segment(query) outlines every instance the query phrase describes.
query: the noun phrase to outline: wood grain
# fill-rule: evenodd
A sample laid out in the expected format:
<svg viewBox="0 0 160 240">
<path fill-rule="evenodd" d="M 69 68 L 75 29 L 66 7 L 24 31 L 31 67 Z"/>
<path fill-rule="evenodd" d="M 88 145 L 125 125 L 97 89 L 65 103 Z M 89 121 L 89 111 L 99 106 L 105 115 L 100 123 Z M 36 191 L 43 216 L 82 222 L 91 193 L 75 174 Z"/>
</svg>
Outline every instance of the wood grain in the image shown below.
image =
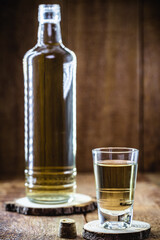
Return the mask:
<svg viewBox="0 0 160 240">
<path fill-rule="evenodd" d="M 139 165 L 141 170 L 150 171 L 160 171 L 160 167 L 159 163 L 160 157 L 160 107 L 159 81 L 160 73 L 159 63 L 160 61 L 160 49 L 159 45 L 160 39 L 160 17 L 159 10 L 160 4 L 158 0 L 148 0 L 144 1 L 136 0 L 130 0 L 126 2 L 125 0 L 77 0 L 75 5 L 75 0 L 50 0 L 50 4 L 55 3 L 60 3 L 62 11 L 62 23 L 61 21 L 63 41 L 66 46 L 75 51 L 78 59 L 77 80 L 77 138 L 78 142 L 77 155 L 77 166 L 79 171 L 92 171 L 92 162 L 91 149 L 100 146 L 121 146 L 140 147 L 141 156 Z M 38 4 L 43 3 L 48 3 L 48 1 L 17 0 L 13 5 L 13 0 L 6 0 L 1 3 L 0 15 L 1 37 L 0 42 L 1 46 L 0 105 L 0 177 L 3 175 L 14 176 L 23 175 L 24 165 L 24 132 L 23 121 L 24 115 L 22 59 L 25 52 L 36 44 L 38 24 L 37 20 L 38 8 Z"/>
<path fill-rule="evenodd" d="M 160 44 L 159 46 L 160 38 L 160 16 L 159 12 L 160 6 L 160 2 L 157 0 L 154 1 L 154 9 L 152 6 L 153 2 L 148 0 L 144 2 L 144 166 L 146 171 L 160 171 L 160 166 L 159 162 L 160 158 L 160 109 L 160 80 L 159 82 L 160 76 Z"/>
<path fill-rule="evenodd" d="M 58 230 L 60 219 L 64 218 L 62 217 L 33 217 L 28 218 L 27 216 L 21 215 L 16 216 L 18 215 L 15 213 L 13 213 L 6 216 L 6 214 L 2 214 L 0 217 L 1 222 L 1 226 L 0 239 L 18 239 L 16 240 L 25 239 L 55 239 L 57 240 L 60 239 L 57 235 L 58 235 Z M 81 237 L 82 227 L 84 224 L 84 217 L 81 215 L 75 215 L 73 216 L 69 216 L 69 218 L 71 218 L 75 220 L 77 224 L 76 224 L 78 236 L 74 239 L 82 239 Z M 5 220 L 10 219 L 9 222 Z"/>
<path fill-rule="evenodd" d="M 59 217 L 49 217 L 27 216 L 14 213 L 4 211 L 4 203 L 6 199 L 12 200 L 15 198 L 24 196 L 24 181 L 13 180 L 15 181 L 9 182 L 5 181 L 0 183 L 1 194 L 0 195 L 0 239 L 14 239 L 18 240 L 22 239 L 26 240 L 31 239 L 38 239 L 42 240 L 42 239 L 46 240 L 53 239 L 57 240 L 61 238 L 58 237 L 58 230 L 60 219 L 64 218 L 63 216 Z M 77 215 L 68 215 L 68 218 L 74 219 L 76 223 L 77 233 L 77 237 L 74 239 L 82 239 L 81 235 L 83 226 L 85 221 L 83 214 L 79 214 Z"/>
<path fill-rule="evenodd" d="M 131 228 L 127 228 L 122 230 L 114 230 L 103 228 L 98 220 L 94 221 L 92 221 L 84 225 L 83 235 L 82 233 L 82 235 L 84 239 L 100 240 L 100 239 L 109 240 L 136 240 L 145 239 L 149 237 L 150 231 L 150 224 L 140 221 L 133 221 L 132 224 Z"/>
<path fill-rule="evenodd" d="M 96 201 L 93 199 L 92 201 L 92 198 L 87 198 L 90 196 L 86 195 L 82 194 L 83 195 L 78 194 L 78 196 L 76 193 L 74 201 L 72 202 L 67 204 L 63 204 L 51 206 L 52 205 L 47 205 L 47 207 L 42 204 L 35 204 L 28 201 L 27 197 L 15 199 L 14 201 L 9 201 L 5 202 L 5 210 L 7 211 L 16 212 L 20 214 L 36 216 L 62 216 L 76 214 L 83 214 L 94 211 L 97 207 Z"/>
<path fill-rule="evenodd" d="M 58 235 L 58 228 L 59 222 L 62 217 L 50 217 L 26 216 L 15 213 L 9 212 L 4 211 L 4 202 L 8 200 L 12 200 L 24 196 L 24 180 L 14 180 L 12 181 L 0 181 L 0 239 L 18 239 L 16 240 L 25 239 L 32 239 L 30 240 L 39 239 L 54 239 L 58 240 L 57 233 Z M 156 240 L 160 239 L 160 184 L 160 175 L 150 175 L 144 174 L 139 176 L 137 184 L 135 199 L 134 212 L 134 220 L 144 221 L 150 223 L 152 228 L 149 240 Z M 78 185 L 78 193 L 88 194 L 95 197 L 94 174 L 79 174 L 77 181 Z M 97 211 L 85 215 L 81 214 L 68 216 L 76 221 L 76 225 L 78 233 L 77 239 L 82 239 L 82 230 L 85 223 L 89 221 L 97 220 L 98 218 Z"/>
<path fill-rule="evenodd" d="M 138 93 L 139 87 L 137 69 L 138 45 L 137 41 L 138 27 L 138 3 L 131 1 L 114 1 L 105 1 L 93 0 L 91 5 L 91 1 L 79 1 L 78 4 L 70 0 L 68 6 L 68 34 L 69 36 L 68 45 L 76 52 L 78 60 L 77 85 L 77 121 L 78 141 L 77 164 L 79 171 L 86 171 L 91 170 L 92 166 L 91 150 L 95 147 L 110 146 L 129 146 L 138 147 L 139 112 L 138 111 L 139 97 Z"/>
</svg>

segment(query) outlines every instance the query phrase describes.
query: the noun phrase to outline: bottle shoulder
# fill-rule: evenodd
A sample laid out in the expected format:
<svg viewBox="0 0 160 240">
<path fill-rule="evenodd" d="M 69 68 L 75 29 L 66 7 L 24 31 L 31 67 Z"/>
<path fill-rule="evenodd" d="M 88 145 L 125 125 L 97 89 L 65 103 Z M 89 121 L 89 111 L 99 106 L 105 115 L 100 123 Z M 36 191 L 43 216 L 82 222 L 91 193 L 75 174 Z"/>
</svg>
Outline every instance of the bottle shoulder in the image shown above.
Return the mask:
<svg viewBox="0 0 160 240">
<path fill-rule="evenodd" d="M 76 60 L 76 54 L 74 52 L 63 45 L 61 47 L 64 51 L 65 49 L 65 52 L 73 57 L 73 60 L 77 61 Z"/>
<path fill-rule="evenodd" d="M 28 51 L 26 53 L 24 56 L 23 61 L 28 61 L 26 60 L 42 57 L 62 58 L 64 62 L 76 61 L 76 56 L 74 52 L 67 48 L 62 44 L 58 44 L 60 45 L 37 45 Z"/>
</svg>

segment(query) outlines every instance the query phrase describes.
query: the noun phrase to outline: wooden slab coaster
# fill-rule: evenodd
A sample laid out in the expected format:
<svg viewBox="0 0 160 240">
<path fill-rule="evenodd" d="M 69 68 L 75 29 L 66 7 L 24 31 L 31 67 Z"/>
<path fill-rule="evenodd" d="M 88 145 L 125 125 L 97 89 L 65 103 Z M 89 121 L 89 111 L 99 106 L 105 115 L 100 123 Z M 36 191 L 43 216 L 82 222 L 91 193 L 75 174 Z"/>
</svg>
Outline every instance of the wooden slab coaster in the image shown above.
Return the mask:
<svg viewBox="0 0 160 240">
<path fill-rule="evenodd" d="M 133 221 L 132 224 L 131 228 L 127 228 L 122 230 L 112 230 L 104 229 L 100 224 L 99 220 L 94 220 L 96 221 L 92 221 L 84 225 L 83 232 L 83 238 L 89 240 L 89 239 L 96 240 L 134 240 L 145 239 L 149 237 L 150 229 L 151 229 L 150 224 L 140 221 Z"/>
<path fill-rule="evenodd" d="M 16 199 L 15 201 L 11 202 L 6 202 L 5 205 L 5 210 L 7 211 L 16 212 L 21 214 L 39 216 L 56 216 L 65 215 L 78 214 L 90 212 L 94 211 L 97 207 L 97 205 L 94 199 L 87 195 L 77 193 L 76 195 L 75 193 L 74 199 L 72 202 L 61 204 L 47 205 L 49 204 L 40 204 L 31 202 L 27 197 Z"/>
</svg>

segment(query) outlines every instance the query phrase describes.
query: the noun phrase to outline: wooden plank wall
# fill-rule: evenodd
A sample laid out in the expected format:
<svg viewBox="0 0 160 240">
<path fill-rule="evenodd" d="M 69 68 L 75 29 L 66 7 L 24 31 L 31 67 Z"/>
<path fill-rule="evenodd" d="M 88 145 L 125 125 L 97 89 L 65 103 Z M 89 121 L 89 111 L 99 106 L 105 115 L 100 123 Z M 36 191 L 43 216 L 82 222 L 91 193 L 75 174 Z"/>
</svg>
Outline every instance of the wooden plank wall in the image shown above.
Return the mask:
<svg viewBox="0 0 160 240">
<path fill-rule="evenodd" d="M 87 171 L 91 169 L 91 149 L 104 146 L 126 146 L 139 147 L 139 82 L 139 78 L 137 70 L 138 48 L 138 41 L 137 37 L 138 31 L 138 3 L 131 0 L 127 1 L 104 1 L 94 0 L 91 5 L 87 3 L 90 1 L 81 0 L 78 4 L 74 4 L 74 1 L 70 0 L 68 9 L 69 13 L 68 34 L 69 38 L 68 43 L 69 47 L 72 47 L 77 54 L 78 60 L 77 95 L 77 100 L 77 107 L 78 147 L 78 166 L 80 170 Z"/>
<path fill-rule="evenodd" d="M 143 14 L 144 24 L 143 22 L 144 28 L 144 72 L 144 103 L 143 101 L 144 109 L 144 162 L 145 160 L 144 169 L 147 171 L 156 171 L 160 170 L 160 1 L 152 1 L 146 0 L 148 1 L 144 1 L 144 10 Z"/>
<path fill-rule="evenodd" d="M 37 10 L 38 4 L 45 3 L 60 3 L 62 10 L 62 32 L 64 44 L 75 52 L 78 58 L 77 79 L 77 166 L 79 171 L 92 171 L 92 162 L 91 149 L 96 147 L 107 146 L 127 146 L 140 148 L 139 170 L 144 171 L 159 171 L 160 149 L 160 72 L 159 64 L 160 52 L 160 4 L 158 0 L 135 0 L 64 0 L 36 1 L 28 0 L 16 1 L 7 0 L 2 1 L 0 13 L 1 19 L 1 57 L 0 94 L 0 174 L 12 175 L 23 174 L 24 162 L 23 139 L 23 86 L 22 59 L 25 52 L 35 45 L 37 37 Z"/>
</svg>

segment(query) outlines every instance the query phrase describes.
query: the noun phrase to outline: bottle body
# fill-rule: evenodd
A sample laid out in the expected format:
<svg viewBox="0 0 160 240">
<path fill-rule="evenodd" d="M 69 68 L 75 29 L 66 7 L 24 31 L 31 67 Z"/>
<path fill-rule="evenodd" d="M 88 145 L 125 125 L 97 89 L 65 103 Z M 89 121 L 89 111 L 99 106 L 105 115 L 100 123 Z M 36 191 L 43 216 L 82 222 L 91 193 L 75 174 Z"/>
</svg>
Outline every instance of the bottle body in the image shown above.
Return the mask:
<svg viewBox="0 0 160 240">
<path fill-rule="evenodd" d="M 25 54 L 23 63 L 24 67 L 25 104 L 25 162 L 26 160 L 25 177 L 26 195 L 30 200 L 35 202 L 52 204 L 57 203 L 67 202 L 71 200 L 76 188 L 76 167 L 75 163 L 76 151 L 76 80 L 75 76 L 76 66 L 76 58 L 74 53 L 67 49 L 61 44 L 39 45 Z"/>
</svg>

